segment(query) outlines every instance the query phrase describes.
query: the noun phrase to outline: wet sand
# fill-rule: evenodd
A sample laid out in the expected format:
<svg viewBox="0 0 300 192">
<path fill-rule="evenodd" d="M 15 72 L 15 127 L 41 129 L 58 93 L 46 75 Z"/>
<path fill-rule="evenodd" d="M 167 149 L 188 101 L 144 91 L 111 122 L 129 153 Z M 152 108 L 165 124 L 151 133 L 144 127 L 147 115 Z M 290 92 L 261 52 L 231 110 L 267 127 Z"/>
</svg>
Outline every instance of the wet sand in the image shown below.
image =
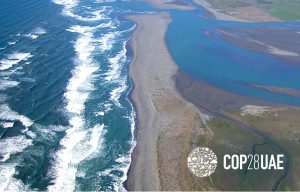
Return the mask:
<svg viewBox="0 0 300 192">
<path fill-rule="evenodd" d="M 266 101 L 264 101 L 249 97 L 233 93 L 214 86 L 202 80 L 193 77 L 180 70 L 175 74 L 176 88 L 183 98 L 192 103 L 198 108 L 206 110 L 206 112 L 212 114 L 220 112 L 220 110 L 226 108 L 226 109 L 239 110 L 246 105 L 252 105 L 265 106 L 263 105 L 272 106 L 277 106 L 279 105 Z"/>
<path fill-rule="evenodd" d="M 165 44 L 164 38 L 168 25 L 171 21 L 169 13 L 160 13 L 158 14 L 136 15 L 128 16 L 129 19 L 137 23 L 137 27 L 130 42 L 133 52 L 133 59 L 130 65 L 130 74 L 134 84 L 134 89 L 131 96 L 137 112 L 137 127 L 136 131 L 137 145 L 133 152 L 131 165 L 126 185 L 128 190 L 191 190 L 189 183 L 192 176 L 187 170 L 186 158 L 191 149 L 192 135 L 196 136 L 206 132 L 202 127 L 206 117 L 192 105 L 186 101 L 176 92 L 175 83 L 172 79 L 173 75 L 177 72 L 177 67 L 170 56 Z"/>
<path fill-rule="evenodd" d="M 239 27 L 231 28 L 218 28 L 217 32 L 223 40 L 229 41 L 238 46 L 242 48 L 257 52 L 264 53 L 269 55 L 286 61 L 290 63 L 300 65 L 300 36 L 298 32 L 299 30 L 292 29 L 281 27 L 266 27 L 244 28 L 237 28 Z"/>
</svg>

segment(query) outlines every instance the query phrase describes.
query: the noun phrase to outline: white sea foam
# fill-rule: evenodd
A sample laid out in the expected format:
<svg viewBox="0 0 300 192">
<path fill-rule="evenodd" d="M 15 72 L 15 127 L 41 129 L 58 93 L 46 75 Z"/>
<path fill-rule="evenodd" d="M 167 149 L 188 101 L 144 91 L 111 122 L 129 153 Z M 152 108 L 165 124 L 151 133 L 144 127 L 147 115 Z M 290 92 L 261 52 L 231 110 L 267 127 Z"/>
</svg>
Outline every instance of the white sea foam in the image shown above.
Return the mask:
<svg viewBox="0 0 300 192">
<path fill-rule="evenodd" d="M 13 177 L 13 176 L 16 172 L 15 167 L 18 165 L 15 163 L 7 163 L 6 161 L 10 159 L 11 155 L 22 152 L 31 145 L 32 145 L 32 141 L 31 139 L 27 139 L 25 135 L 19 135 L 21 136 L 17 136 L 5 138 L 0 140 L 0 154 L 3 158 L 0 161 L 0 191 L 24 191 L 28 190 L 28 187 L 24 185 L 21 181 Z"/>
<path fill-rule="evenodd" d="M 70 120 L 74 123 L 71 126 L 66 132 L 66 136 L 61 140 L 60 145 L 63 146 L 54 156 L 55 160 L 52 171 L 50 174 L 55 177 L 54 184 L 48 187 L 49 191 L 71 191 L 75 190 L 75 184 L 77 169 L 77 165 L 84 160 L 86 160 L 89 156 L 95 152 L 100 144 L 101 133 L 103 129 L 104 125 L 97 125 L 91 129 L 84 129 L 83 120 L 76 117 Z"/>
<path fill-rule="evenodd" d="M 4 128 L 9 128 L 13 127 L 14 123 L 15 122 L 4 121 L 6 122 L 1 122 L 0 125 Z"/>
<path fill-rule="evenodd" d="M 19 85 L 19 82 L 10 80 L 2 79 L 0 81 L 0 90 L 6 90 L 4 89 L 15 87 Z"/>
<path fill-rule="evenodd" d="M 95 115 L 98 116 L 104 116 L 105 113 L 101 111 L 99 112 L 95 112 Z"/>
<path fill-rule="evenodd" d="M 127 88 L 126 81 L 126 77 L 124 77 L 120 79 L 119 86 L 111 91 L 110 96 L 111 101 L 112 101 L 119 107 L 121 107 L 120 101 L 119 100 L 122 94 L 126 89 Z"/>
<path fill-rule="evenodd" d="M 80 115 L 85 106 L 84 104 L 88 97 L 90 93 L 94 88 L 91 82 L 91 75 L 100 68 L 94 64 L 92 57 L 92 53 L 95 49 L 95 45 L 93 43 L 93 36 L 92 32 L 95 28 L 88 27 L 73 26 L 70 30 L 81 34 L 75 43 L 74 47 L 77 54 L 77 56 L 75 60 L 76 66 L 73 72 L 73 77 L 69 81 L 67 88 L 67 92 L 65 94 L 66 99 L 68 100 L 66 108 L 68 112 L 75 113 L 78 115 Z"/>
<path fill-rule="evenodd" d="M 32 141 L 31 139 L 27 139 L 26 136 L 22 135 L 21 136 L 17 136 L 6 138 L 0 140 L 0 155 L 5 157 L 0 161 L 1 162 L 3 162 L 7 160 L 13 154 L 21 152 L 29 146 L 32 145 Z"/>
<path fill-rule="evenodd" d="M 52 168 L 48 175 L 54 178 L 54 184 L 48 187 L 49 191 L 68 191 L 75 190 L 75 184 L 78 164 L 89 157 L 93 153 L 98 149 L 99 143 L 102 130 L 105 125 L 96 125 L 95 127 L 91 128 L 86 127 L 83 115 L 85 104 L 89 96 L 90 92 L 94 90 L 93 81 L 93 75 L 99 68 L 99 64 L 94 62 L 93 55 L 96 46 L 93 39 L 93 33 L 97 28 L 105 26 L 103 25 L 105 24 L 94 27 L 84 26 L 73 26 L 67 31 L 79 33 L 79 36 L 74 44 L 74 48 L 76 52 L 76 57 L 74 60 L 76 66 L 72 73 L 73 74 L 67 86 L 65 96 L 67 102 L 66 109 L 69 115 L 70 115 L 69 126 L 65 131 L 66 135 L 60 142 L 61 148 L 53 155 L 54 161 L 52 164 Z"/>
<path fill-rule="evenodd" d="M 19 63 L 20 61 L 24 61 L 31 57 L 31 54 L 29 53 L 19 52 L 15 52 L 11 54 L 6 57 L 8 58 L 0 60 L 0 70 L 6 70 L 10 68 L 14 65 Z"/>
<path fill-rule="evenodd" d="M 33 40 L 37 39 L 38 37 L 44 34 L 46 34 L 46 30 L 44 28 L 38 27 L 36 28 L 31 32 L 30 33 L 25 35 L 27 37 L 32 39 Z"/>
<path fill-rule="evenodd" d="M 135 120 L 136 114 L 132 107 L 131 115 L 130 115 L 129 119 L 130 123 L 131 135 L 131 139 L 129 143 L 130 143 L 131 147 L 129 153 L 125 156 L 123 156 L 117 159 L 116 161 L 122 163 L 122 167 L 120 169 L 123 173 L 123 175 L 117 184 L 118 184 L 118 189 L 125 190 L 123 186 L 123 184 L 127 179 L 127 174 L 129 170 L 131 162 L 131 155 L 135 146 L 136 146 L 136 141 L 134 137 L 135 124 Z"/>
<path fill-rule="evenodd" d="M 70 12 L 71 14 L 72 9 L 78 4 L 78 0 L 52 0 L 55 4 L 62 5 L 63 7 L 63 12 L 65 15 L 69 15 Z"/>
<path fill-rule="evenodd" d="M 55 126 L 56 125 L 53 125 L 49 126 L 49 129 L 55 132 L 61 132 L 66 131 L 67 127 L 59 125 Z"/>
<path fill-rule="evenodd" d="M 17 41 L 9 41 L 8 44 L 10 45 L 14 45 L 19 41 L 15 40 Z"/>
<path fill-rule="evenodd" d="M 13 177 L 16 171 L 15 169 L 16 165 L 15 163 L 3 163 L 1 164 L 0 165 L 0 191 L 27 191 L 29 190 L 27 186 L 26 186 L 19 180 Z"/>
<path fill-rule="evenodd" d="M 130 167 L 131 161 L 131 155 L 135 146 L 136 146 L 136 142 L 134 137 L 135 123 L 135 119 L 136 115 L 134 110 L 132 105 L 132 110 L 130 115 L 128 118 L 130 122 L 131 137 L 129 143 L 131 147 L 128 153 L 120 156 L 114 161 L 118 164 L 111 168 L 108 168 L 103 171 L 98 172 L 97 175 L 100 177 L 107 176 L 111 177 L 114 183 L 113 184 L 113 191 L 127 191 L 124 187 L 124 183 L 127 179 L 127 174 Z M 115 175 L 111 173 L 114 171 L 120 171 L 123 173 L 120 175 Z"/>
<path fill-rule="evenodd" d="M 115 2 L 117 0 L 95 0 L 96 3 L 104 3 L 111 2 Z"/>
<path fill-rule="evenodd" d="M 101 51 L 105 51 L 110 50 L 112 49 L 113 45 L 115 42 L 115 40 L 120 33 L 121 32 L 110 32 L 106 34 L 101 37 L 98 41 L 100 43 L 100 47 Z"/>
<path fill-rule="evenodd" d="M 34 122 L 27 117 L 19 114 L 11 109 L 8 105 L 4 104 L 3 104 L 1 105 L 0 106 L 0 119 L 10 121 L 20 121 L 26 128 L 30 127 L 33 123 Z"/>
<path fill-rule="evenodd" d="M 102 20 L 107 19 L 106 15 L 107 14 L 109 14 L 110 11 L 104 5 L 101 10 L 97 10 L 92 12 L 89 12 L 90 16 L 84 17 L 80 15 L 75 14 L 74 11 L 74 6 L 75 8 L 78 4 L 78 0 L 53 0 L 54 3 L 65 6 L 64 7 L 63 10 L 63 14 L 70 17 L 77 19 L 77 20 L 89 22 L 98 21 Z M 106 14 L 105 13 L 106 11 Z"/>
<path fill-rule="evenodd" d="M 27 131 L 26 134 L 27 135 L 31 138 L 34 139 L 37 137 L 36 133 L 35 133 L 32 131 Z"/>
<path fill-rule="evenodd" d="M 115 57 L 111 58 L 108 59 L 108 60 L 110 64 L 109 66 L 110 68 L 106 74 L 105 80 L 107 81 L 111 81 L 119 79 L 121 74 L 122 69 L 124 66 L 126 59 L 126 55 L 127 51 L 125 46 L 127 45 L 124 42 L 123 48 Z"/>
<path fill-rule="evenodd" d="M 104 111 L 104 113 L 107 113 L 112 110 L 112 103 L 110 101 L 106 101 L 106 102 L 100 104 L 100 106 L 98 107 L 102 108 L 100 109 Z"/>
<path fill-rule="evenodd" d="M 95 11 L 94 12 L 90 12 L 90 16 L 85 17 L 78 15 L 75 14 L 69 10 L 70 11 L 65 11 L 65 13 L 69 16 L 81 21 L 93 22 L 94 21 L 99 21 L 103 20 L 108 19 L 106 16 L 106 14 L 109 14 L 109 12 L 108 12 L 105 14 L 104 13 L 106 10 L 105 6 L 104 9 Z"/>
</svg>

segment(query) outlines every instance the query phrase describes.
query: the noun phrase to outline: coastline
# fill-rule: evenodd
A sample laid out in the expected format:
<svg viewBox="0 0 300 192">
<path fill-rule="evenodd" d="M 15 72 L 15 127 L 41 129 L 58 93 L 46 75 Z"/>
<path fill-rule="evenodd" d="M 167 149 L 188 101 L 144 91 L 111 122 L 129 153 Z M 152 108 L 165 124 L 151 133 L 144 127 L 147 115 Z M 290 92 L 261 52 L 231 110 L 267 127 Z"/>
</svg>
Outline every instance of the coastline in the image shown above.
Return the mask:
<svg viewBox="0 0 300 192">
<path fill-rule="evenodd" d="M 126 18 L 138 24 L 130 42 L 131 48 L 133 52 L 133 58 L 129 66 L 129 71 L 134 87 L 131 93 L 131 99 L 135 107 L 137 116 L 136 131 L 135 129 L 137 144 L 132 153 L 132 161 L 126 184 L 127 190 L 189 190 L 191 189 L 188 183 L 192 176 L 187 170 L 186 161 L 186 157 L 191 148 L 192 134 L 200 135 L 206 132 L 202 127 L 205 116 L 192 105 L 186 101 L 177 93 L 173 77 L 176 73 L 178 69 L 168 52 L 165 42 L 165 35 L 168 25 L 171 21 L 170 15 L 166 12 L 155 14 L 131 15 Z"/>
</svg>

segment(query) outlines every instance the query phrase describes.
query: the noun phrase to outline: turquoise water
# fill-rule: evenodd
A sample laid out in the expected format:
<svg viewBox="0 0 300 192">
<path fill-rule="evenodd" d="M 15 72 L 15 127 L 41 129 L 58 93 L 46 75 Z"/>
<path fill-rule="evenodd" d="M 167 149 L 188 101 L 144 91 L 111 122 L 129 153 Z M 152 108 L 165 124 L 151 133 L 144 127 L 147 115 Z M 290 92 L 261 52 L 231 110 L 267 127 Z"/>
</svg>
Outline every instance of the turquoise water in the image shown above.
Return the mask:
<svg viewBox="0 0 300 192">
<path fill-rule="evenodd" d="M 123 183 L 126 179 L 131 160 L 130 155 L 135 144 L 134 133 L 134 122 L 135 114 L 131 103 L 127 98 L 132 87 L 128 72 L 128 65 L 131 55 L 127 45 L 136 24 L 123 19 L 126 14 L 156 11 L 147 4 L 128 1 L 78 0 L 21 0 L 17 1 L 3 0 L 0 3 L 0 171 L 0 190 L 48 190 L 52 191 L 71 190 L 101 190 L 112 191 L 125 190 Z M 207 30 L 213 32 L 215 27 L 226 26 L 231 27 L 280 26 L 299 28 L 297 23 L 269 23 L 247 24 L 209 20 L 200 17 L 205 11 L 200 6 L 197 11 L 171 11 L 173 19 L 167 34 L 167 43 L 171 53 L 181 69 L 198 78 L 203 79 L 219 87 L 241 94 L 282 103 L 299 105 L 300 101 L 296 98 L 255 89 L 248 84 L 259 84 L 288 87 L 300 89 L 299 67 L 273 58 L 267 55 L 256 53 L 239 48 L 221 39 L 217 36 L 208 37 L 203 34 Z"/>
<path fill-rule="evenodd" d="M 289 88 L 300 89 L 300 65 L 294 65 L 282 60 L 277 59 L 269 55 L 258 53 L 240 48 L 228 42 L 223 40 L 215 33 L 215 29 L 219 27 L 227 27 L 234 31 L 235 28 L 264 26 L 283 27 L 300 30 L 300 24 L 291 22 L 257 23 L 245 23 L 218 21 L 210 19 L 206 19 L 201 16 L 206 12 L 203 8 L 199 7 L 197 11 L 190 12 L 182 11 L 172 11 L 173 21 L 170 26 L 167 35 L 167 44 L 172 56 L 181 69 L 197 78 L 204 80 L 223 89 L 240 94 L 274 102 L 295 105 L 300 105 L 300 99 L 286 95 L 274 93 L 254 88 L 253 84 L 285 87 Z M 204 35 L 208 31 L 210 35 Z"/>
</svg>

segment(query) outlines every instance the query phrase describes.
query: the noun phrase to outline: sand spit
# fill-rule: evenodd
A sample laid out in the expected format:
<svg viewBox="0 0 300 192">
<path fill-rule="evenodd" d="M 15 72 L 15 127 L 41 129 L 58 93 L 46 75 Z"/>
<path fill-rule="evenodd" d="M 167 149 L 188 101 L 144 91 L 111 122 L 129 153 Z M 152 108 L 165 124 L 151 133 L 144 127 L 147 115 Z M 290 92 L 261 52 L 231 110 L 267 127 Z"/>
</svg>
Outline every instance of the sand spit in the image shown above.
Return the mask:
<svg viewBox="0 0 300 192">
<path fill-rule="evenodd" d="M 130 72 L 134 85 L 134 89 L 132 93 L 132 99 L 135 105 L 137 112 L 137 145 L 134 150 L 133 154 L 133 158 L 127 182 L 127 186 L 128 190 L 156 190 L 190 190 L 189 179 L 191 177 L 186 164 L 186 158 L 190 150 L 192 138 L 204 133 L 206 131 L 202 128 L 203 120 L 208 118 L 200 112 L 192 105 L 182 99 L 176 91 L 174 82 L 172 78 L 177 71 L 177 67 L 170 56 L 165 44 L 164 39 L 168 25 L 171 21 L 169 13 L 160 13 L 158 14 L 136 15 L 128 16 L 129 19 L 137 23 L 137 27 L 132 37 L 131 44 L 134 54 L 132 62 L 130 65 Z"/>
<path fill-rule="evenodd" d="M 277 58 L 284 59 L 290 63 L 300 65 L 300 50 L 299 46 L 300 40 L 295 30 L 288 29 L 283 27 L 264 27 L 244 28 L 240 28 L 237 27 L 233 28 L 219 28 L 215 31 L 224 39 L 230 41 L 236 45 L 242 48 L 251 50 L 257 52 L 265 53 L 273 56 Z"/>
</svg>

